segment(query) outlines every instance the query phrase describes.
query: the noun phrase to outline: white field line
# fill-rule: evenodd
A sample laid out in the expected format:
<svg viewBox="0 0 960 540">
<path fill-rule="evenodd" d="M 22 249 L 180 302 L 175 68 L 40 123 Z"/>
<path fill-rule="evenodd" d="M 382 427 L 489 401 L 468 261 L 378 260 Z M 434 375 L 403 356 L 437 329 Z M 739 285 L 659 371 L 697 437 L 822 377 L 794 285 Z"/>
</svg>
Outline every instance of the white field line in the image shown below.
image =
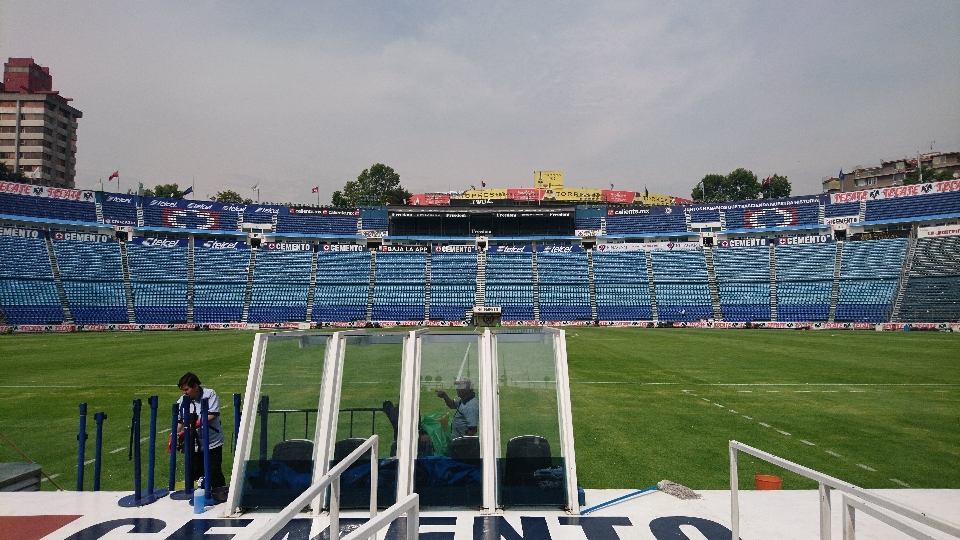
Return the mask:
<svg viewBox="0 0 960 540">
<path fill-rule="evenodd" d="M 45 482 L 51 479 L 61 476 L 61 473 L 57 473 L 53 474 L 48 476 L 50 477 L 45 477 L 41 479 L 41 482 Z"/>
<path fill-rule="evenodd" d="M 749 416 L 745 415 L 741 415 L 744 416 L 742 417 L 749 420 L 753 420 L 753 418 Z"/>
<path fill-rule="evenodd" d="M 830 450 L 827 450 L 824 452 L 835 457 L 842 457 L 841 455 L 835 452 Z"/>
<path fill-rule="evenodd" d="M 911 487 L 910 485 L 902 481 L 897 479 L 892 478 L 889 480 L 899 485 L 907 488 Z"/>
<path fill-rule="evenodd" d="M 777 432 L 783 435 L 787 436 L 791 436 L 791 434 L 782 430 L 779 430 L 778 428 Z"/>
<path fill-rule="evenodd" d="M 87 465 L 95 462 L 95 459 L 91 459 L 89 460 L 84 462 L 84 465 Z"/>
<path fill-rule="evenodd" d="M 724 408 L 724 406 L 718 403 L 714 403 L 715 406 L 722 408 Z"/>
<path fill-rule="evenodd" d="M 816 446 L 815 443 L 802 439 L 800 441 L 805 444 L 811 446 Z"/>
<path fill-rule="evenodd" d="M 771 427 L 770 425 L 763 422 L 758 422 L 758 424 L 766 428 L 770 428 Z"/>
<path fill-rule="evenodd" d="M 117 453 L 126 449 L 126 447 L 120 447 L 120 448 L 110 451 L 111 454 Z"/>
<path fill-rule="evenodd" d="M 856 465 L 868 471 L 875 472 L 876 472 L 876 469 L 873 468 L 864 464 L 858 463 Z"/>
</svg>

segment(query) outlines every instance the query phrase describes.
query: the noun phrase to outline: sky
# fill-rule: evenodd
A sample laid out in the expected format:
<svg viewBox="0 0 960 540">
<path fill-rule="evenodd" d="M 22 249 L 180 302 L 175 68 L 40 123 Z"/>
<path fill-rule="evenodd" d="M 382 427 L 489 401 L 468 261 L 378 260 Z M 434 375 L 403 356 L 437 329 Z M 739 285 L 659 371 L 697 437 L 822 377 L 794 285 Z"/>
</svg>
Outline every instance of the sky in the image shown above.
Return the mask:
<svg viewBox="0 0 960 540">
<path fill-rule="evenodd" d="M 534 171 L 563 171 L 565 186 L 643 191 L 688 197 L 703 175 L 748 168 L 762 178 L 775 173 L 788 176 L 795 195 L 819 193 L 823 177 L 924 151 L 960 151 L 960 0 L 872 1 L 553 1 L 549 2 L 379 1 L 192 2 L 0 0 L 0 58 L 29 57 L 50 69 L 54 87 L 83 113 L 78 130 L 76 187 L 90 190 L 99 178 L 110 191 L 109 174 L 119 170 L 122 192 L 141 183 L 193 185 L 199 199 L 228 189 L 264 201 L 304 203 L 329 201 L 333 192 L 377 162 L 392 166 L 411 193 L 480 188 L 533 187 Z"/>
</svg>

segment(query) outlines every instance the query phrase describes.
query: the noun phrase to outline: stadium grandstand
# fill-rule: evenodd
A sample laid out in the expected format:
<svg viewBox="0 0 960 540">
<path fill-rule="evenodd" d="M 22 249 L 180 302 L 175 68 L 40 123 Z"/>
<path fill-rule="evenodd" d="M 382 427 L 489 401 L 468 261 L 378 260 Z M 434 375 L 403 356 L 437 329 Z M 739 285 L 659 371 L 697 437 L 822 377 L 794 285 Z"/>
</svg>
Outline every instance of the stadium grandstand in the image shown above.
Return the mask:
<svg viewBox="0 0 960 540">
<path fill-rule="evenodd" d="M 953 181 L 854 192 L 709 204 L 660 204 L 608 202 L 608 193 L 589 204 L 558 200 L 517 201 L 474 198 L 461 205 L 451 199 L 377 208 L 306 208 L 166 199 L 8 183 L 0 184 L 0 326 L 71 325 L 81 326 L 258 324 L 263 325 L 471 324 L 475 307 L 499 307 L 504 324 L 549 324 L 650 325 L 707 321 L 738 323 L 916 323 L 960 321 L 960 181 Z"/>
</svg>

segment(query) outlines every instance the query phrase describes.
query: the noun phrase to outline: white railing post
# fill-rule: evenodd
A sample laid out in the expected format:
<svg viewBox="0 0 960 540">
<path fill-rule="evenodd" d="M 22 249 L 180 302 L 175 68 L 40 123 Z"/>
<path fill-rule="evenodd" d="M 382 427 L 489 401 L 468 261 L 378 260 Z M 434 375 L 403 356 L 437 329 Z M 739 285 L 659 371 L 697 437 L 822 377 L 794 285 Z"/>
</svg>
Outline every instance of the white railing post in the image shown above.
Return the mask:
<svg viewBox="0 0 960 540">
<path fill-rule="evenodd" d="M 849 504 L 844 496 L 842 507 L 843 539 L 844 540 L 855 540 L 855 508 Z"/>
<path fill-rule="evenodd" d="M 371 449 L 370 461 L 371 471 L 370 481 L 371 485 L 370 498 L 370 503 L 369 507 L 370 515 L 369 519 L 372 520 L 376 517 L 377 513 L 378 493 L 378 457 L 377 452 L 373 449 Z M 374 531 L 369 540 L 376 540 L 376 531 Z"/>
<path fill-rule="evenodd" d="M 330 540 L 334 540 L 339 538 L 339 517 L 340 495 L 340 479 L 338 475 L 332 480 L 331 487 L 330 514 L 329 537 Z"/>
<path fill-rule="evenodd" d="M 831 540 L 831 518 L 832 514 L 831 505 L 831 488 L 820 481 L 819 486 L 820 518 L 820 536 L 821 540 Z"/>
<path fill-rule="evenodd" d="M 737 540 L 740 538 L 739 533 L 739 515 L 738 492 L 738 471 L 737 450 L 734 444 L 731 440 L 729 445 L 730 473 L 731 505 L 731 525 L 732 539 Z"/>
</svg>

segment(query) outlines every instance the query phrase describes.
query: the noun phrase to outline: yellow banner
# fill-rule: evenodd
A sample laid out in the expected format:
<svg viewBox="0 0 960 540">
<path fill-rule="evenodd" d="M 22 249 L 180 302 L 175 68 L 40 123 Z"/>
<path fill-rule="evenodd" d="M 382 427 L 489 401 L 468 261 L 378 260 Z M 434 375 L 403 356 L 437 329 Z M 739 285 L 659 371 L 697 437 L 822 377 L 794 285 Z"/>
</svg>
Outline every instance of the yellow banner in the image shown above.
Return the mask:
<svg viewBox="0 0 960 540">
<path fill-rule="evenodd" d="M 478 199 L 507 199 L 507 189 L 488 189 L 486 190 L 470 190 L 464 191 L 460 196 L 454 196 L 454 198 L 471 199 L 477 200 Z"/>
<path fill-rule="evenodd" d="M 602 190 L 598 189 L 579 189 L 575 188 L 567 189 L 547 189 L 544 191 L 543 200 L 597 202 L 602 201 Z"/>
<path fill-rule="evenodd" d="M 554 189 L 563 188 L 563 175 L 562 171 L 535 171 L 535 188 L 540 189 Z"/>
<path fill-rule="evenodd" d="M 645 204 L 653 206 L 670 206 L 674 204 L 673 198 L 671 196 L 655 194 L 649 194 L 645 196 L 638 193 L 637 200 Z"/>
</svg>

